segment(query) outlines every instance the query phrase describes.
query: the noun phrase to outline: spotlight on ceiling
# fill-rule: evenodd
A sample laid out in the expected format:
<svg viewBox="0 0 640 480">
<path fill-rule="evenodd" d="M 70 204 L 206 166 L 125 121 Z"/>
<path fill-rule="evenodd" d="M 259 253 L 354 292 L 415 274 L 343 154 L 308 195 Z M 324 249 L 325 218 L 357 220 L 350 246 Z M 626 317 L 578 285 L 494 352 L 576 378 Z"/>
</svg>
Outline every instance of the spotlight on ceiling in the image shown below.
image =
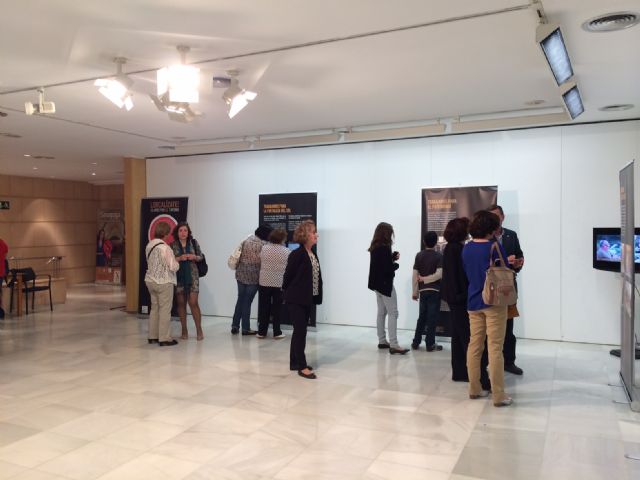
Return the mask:
<svg viewBox="0 0 640 480">
<path fill-rule="evenodd" d="M 38 103 L 25 102 L 25 115 L 42 114 L 54 114 L 56 110 L 55 107 L 55 103 L 51 101 L 47 102 L 44 98 L 44 88 L 38 88 L 37 90 L 39 97 Z"/>
<path fill-rule="evenodd" d="M 572 120 L 573 120 L 585 111 L 580 94 L 576 82 L 569 82 L 561 89 L 563 101 Z"/>
<path fill-rule="evenodd" d="M 167 93 L 161 96 L 149 95 L 152 101 L 159 110 L 168 114 L 170 120 L 183 123 L 190 123 L 198 117 L 203 116 L 203 114 L 193 110 L 188 102 L 174 102 L 169 100 L 169 94 Z"/>
<path fill-rule="evenodd" d="M 199 68 L 192 66 L 186 64 L 186 53 L 190 51 L 190 47 L 181 45 L 176 48 L 180 52 L 181 58 L 181 64 L 162 68 L 157 73 L 157 96 L 160 97 L 168 93 L 168 100 L 172 102 L 177 102 L 198 103 L 199 99 L 199 94 L 198 90 L 199 84 L 199 76 L 200 72 Z"/>
<path fill-rule="evenodd" d="M 562 85 L 573 76 L 573 71 L 569 57 L 559 25 L 555 24 L 542 23 L 537 27 L 536 34 L 536 40 L 540 46 L 551 69 L 558 86 Z"/>
<path fill-rule="evenodd" d="M 239 82 L 237 76 L 239 72 L 236 70 L 230 70 L 226 72 L 229 77 L 213 77 L 213 87 L 227 87 L 221 98 L 225 101 L 229 118 L 233 118 L 238 113 L 252 101 L 257 97 L 257 93 L 245 90 L 239 86 Z"/>
<path fill-rule="evenodd" d="M 117 66 L 117 72 L 115 77 L 102 79 L 97 79 L 93 84 L 99 88 L 99 92 L 113 103 L 120 108 L 126 107 L 127 112 L 133 108 L 132 93 L 129 91 L 134 82 L 128 77 L 122 73 L 122 66 L 126 63 L 126 59 L 121 57 L 116 57 L 114 60 Z"/>
</svg>

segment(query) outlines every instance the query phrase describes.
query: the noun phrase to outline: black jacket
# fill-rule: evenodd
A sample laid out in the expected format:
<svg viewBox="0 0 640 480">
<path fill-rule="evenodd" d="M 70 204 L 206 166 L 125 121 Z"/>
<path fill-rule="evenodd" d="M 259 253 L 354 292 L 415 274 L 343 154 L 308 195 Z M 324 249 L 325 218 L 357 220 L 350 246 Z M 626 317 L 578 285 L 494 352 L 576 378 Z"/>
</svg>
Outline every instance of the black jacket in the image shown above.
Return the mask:
<svg viewBox="0 0 640 480">
<path fill-rule="evenodd" d="M 517 258 L 523 258 L 523 253 L 520 246 L 518 237 L 516 232 L 507 228 L 503 228 L 501 242 L 507 256 L 513 255 Z M 521 267 L 513 270 L 517 271 L 515 272 L 520 272 Z"/>
<path fill-rule="evenodd" d="M 399 267 L 398 263 L 394 262 L 390 246 L 379 246 L 370 251 L 370 268 L 369 273 L 368 288 L 388 297 L 392 296 L 393 282 L 395 272 Z"/>
<path fill-rule="evenodd" d="M 320 271 L 319 282 L 319 295 L 313 297 L 313 274 L 311 261 L 305 248 L 301 245 L 298 249 L 294 250 L 289 256 L 283 279 L 284 302 L 290 304 L 295 304 L 308 306 L 322 303 L 322 277 Z"/>
<path fill-rule="evenodd" d="M 447 244 L 444 249 L 443 256 L 441 288 L 440 292 L 442 298 L 450 305 L 463 306 L 467 306 L 468 280 L 463 266 L 462 257 L 462 252 L 464 244 L 455 242 Z"/>
</svg>

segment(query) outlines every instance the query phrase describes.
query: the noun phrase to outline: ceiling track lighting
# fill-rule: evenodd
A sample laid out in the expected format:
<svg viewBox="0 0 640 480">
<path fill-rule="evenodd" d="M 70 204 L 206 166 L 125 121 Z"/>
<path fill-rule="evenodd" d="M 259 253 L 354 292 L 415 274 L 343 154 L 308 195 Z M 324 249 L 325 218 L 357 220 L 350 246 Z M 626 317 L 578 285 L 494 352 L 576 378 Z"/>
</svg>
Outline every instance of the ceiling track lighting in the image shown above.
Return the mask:
<svg viewBox="0 0 640 480">
<path fill-rule="evenodd" d="M 159 110 L 168 114 L 170 120 L 182 123 L 190 123 L 199 117 L 203 116 L 203 114 L 193 110 L 188 102 L 173 102 L 169 100 L 169 94 L 167 92 L 161 96 L 149 95 L 152 101 Z"/>
<path fill-rule="evenodd" d="M 186 54 L 190 51 L 190 47 L 181 45 L 177 47 L 181 57 L 181 64 L 165 67 L 157 71 L 157 96 L 160 98 L 167 94 L 169 102 L 192 103 L 199 103 L 199 93 L 200 69 L 196 67 L 186 64 Z"/>
<path fill-rule="evenodd" d="M 93 84 L 99 88 L 99 92 L 113 103 L 119 108 L 124 108 L 129 112 L 133 107 L 132 95 L 130 89 L 134 82 L 122 72 L 122 66 L 126 63 L 126 59 L 122 57 L 117 57 L 113 59 L 117 66 L 117 72 L 115 77 L 97 79 Z"/>
<path fill-rule="evenodd" d="M 241 88 L 237 77 L 239 73 L 237 70 L 228 70 L 227 73 L 228 77 L 213 77 L 213 86 L 227 88 L 223 94 L 222 98 L 226 104 L 228 117 L 232 118 L 236 115 L 252 101 L 257 97 L 257 93 Z"/>
<path fill-rule="evenodd" d="M 569 80 L 574 74 L 568 53 L 559 25 L 546 23 L 542 23 L 537 27 L 536 34 L 536 40 L 543 52 L 557 84 L 559 86 Z"/>
<path fill-rule="evenodd" d="M 573 120 L 577 117 L 584 112 L 584 107 L 579 90 L 575 82 L 569 82 L 562 86 L 561 92 L 562 98 L 566 108 L 572 120 Z"/>
<path fill-rule="evenodd" d="M 42 114 L 54 114 L 56 110 L 54 102 L 50 101 L 45 101 L 44 94 L 44 88 L 38 88 L 37 90 L 39 98 L 38 103 L 25 102 L 25 115 Z"/>
<path fill-rule="evenodd" d="M 538 25 L 536 32 L 536 40 L 542 51 L 552 72 L 567 111 L 572 120 L 576 118 L 584 112 L 584 106 L 576 82 L 572 81 L 574 73 L 566 46 L 559 25 L 555 24 L 546 23 L 546 18 L 543 18 L 543 22 Z"/>
</svg>

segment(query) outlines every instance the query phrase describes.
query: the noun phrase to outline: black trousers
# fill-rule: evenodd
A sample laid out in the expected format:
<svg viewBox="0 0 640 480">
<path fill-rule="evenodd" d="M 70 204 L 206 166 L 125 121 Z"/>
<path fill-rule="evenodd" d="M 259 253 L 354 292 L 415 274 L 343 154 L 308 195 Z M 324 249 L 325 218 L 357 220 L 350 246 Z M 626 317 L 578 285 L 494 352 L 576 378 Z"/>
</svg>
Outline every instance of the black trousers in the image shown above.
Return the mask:
<svg viewBox="0 0 640 480">
<path fill-rule="evenodd" d="M 451 359 L 452 371 L 452 380 L 457 381 L 468 381 L 468 375 L 466 362 L 467 356 L 467 352 L 470 339 L 470 329 L 468 313 L 465 306 L 449 305 L 451 316 L 451 349 L 452 355 Z M 488 352 L 485 341 L 485 347 L 481 359 L 481 367 L 480 378 L 483 390 L 490 390 L 490 382 L 487 370 L 488 362 Z"/>
<path fill-rule="evenodd" d="M 282 292 L 281 288 L 275 287 L 271 287 L 259 286 L 258 295 L 258 333 L 263 336 L 267 335 L 270 318 L 273 317 L 273 335 L 276 336 L 282 333 L 280 325 L 280 313 L 282 302 Z"/>
<path fill-rule="evenodd" d="M 503 349 L 504 365 L 514 365 L 516 358 L 516 338 L 513 332 L 514 318 L 509 318 L 511 319 L 507 319 L 505 338 Z"/>
<path fill-rule="evenodd" d="M 310 315 L 311 306 L 307 306 L 294 304 L 287 304 L 289 319 L 293 326 L 293 331 L 291 339 L 290 352 L 290 370 L 302 370 L 308 366 L 305 354 L 306 340 L 308 320 Z"/>
</svg>

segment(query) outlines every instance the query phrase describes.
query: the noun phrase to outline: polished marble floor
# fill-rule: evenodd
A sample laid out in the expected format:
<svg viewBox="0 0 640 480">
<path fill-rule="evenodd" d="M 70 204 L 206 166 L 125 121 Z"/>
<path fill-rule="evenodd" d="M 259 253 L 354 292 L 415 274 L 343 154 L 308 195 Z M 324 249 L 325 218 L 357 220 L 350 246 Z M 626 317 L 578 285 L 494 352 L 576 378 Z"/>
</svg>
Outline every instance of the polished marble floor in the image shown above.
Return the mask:
<svg viewBox="0 0 640 480">
<path fill-rule="evenodd" d="M 640 454 L 640 416 L 612 400 L 624 400 L 622 389 L 606 385 L 617 381 L 618 360 L 608 355 L 609 347 L 541 341 L 519 341 L 518 364 L 526 371 L 522 378 L 507 374 L 507 389 L 516 402 L 511 408 L 494 408 L 489 400 L 467 400 L 466 385 L 450 381 L 448 343 L 442 352 L 411 351 L 405 358 L 377 350 L 375 329 L 322 325 L 308 337 L 307 355 L 319 378 L 307 381 L 288 371 L 288 341 L 230 335 L 228 318 L 206 317 L 204 342 L 189 339 L 174 347 L 160 347 L 146 343 L 146 321 L 116 309 L 125 302 L 120 289 L 88 285 L 71 288 L 67 305 L 57 306 L 53 315 L 44 308 L 26 317 L 0 320 L 0 479 L 31 480 L 86 479 L 402 479 L 406 480 L 543 479 L 640 479 L 640 461 L 625 459 L 625 453 Z M 403 330 L 400 340 L 407 345 L 413 333 Z"/>
</svg>

